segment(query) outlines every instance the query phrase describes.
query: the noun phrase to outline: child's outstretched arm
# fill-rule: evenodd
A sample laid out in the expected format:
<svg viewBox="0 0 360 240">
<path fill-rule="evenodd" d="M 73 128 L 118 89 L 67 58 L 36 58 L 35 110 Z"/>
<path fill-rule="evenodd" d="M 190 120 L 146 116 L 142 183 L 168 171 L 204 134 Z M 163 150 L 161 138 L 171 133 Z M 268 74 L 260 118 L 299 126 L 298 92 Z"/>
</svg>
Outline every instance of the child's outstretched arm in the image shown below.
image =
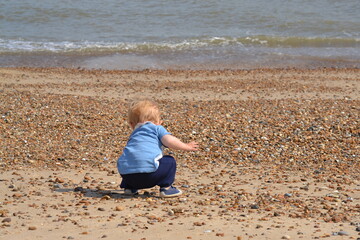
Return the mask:
<svg viewBox="0 0 360 240">
<path fill-rule="evenodd" d="M 194 142 L 186 143 L 182 142 L 181 140 L 177 138 L 172 135 L 169 134 L 162 137 L 161 141 L 163 144 L 165 146 L 172 149 L 177 150 L 194 151 L 198 150 L 198 143 Z"/>
</svg>

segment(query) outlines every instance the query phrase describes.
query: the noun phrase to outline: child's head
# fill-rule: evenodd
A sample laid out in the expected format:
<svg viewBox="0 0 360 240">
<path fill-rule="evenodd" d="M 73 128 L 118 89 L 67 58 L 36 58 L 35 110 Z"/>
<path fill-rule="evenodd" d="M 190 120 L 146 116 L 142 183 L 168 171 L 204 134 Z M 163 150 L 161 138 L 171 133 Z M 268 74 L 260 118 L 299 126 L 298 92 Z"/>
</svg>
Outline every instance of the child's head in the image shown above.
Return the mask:
<svg viewBox="0 0 360 240">
<path fill-rule="evenodd" d="M 143 100 L 141 101 L 133 102 L 130 106 L 128 116 L 128 121 L 132 128 L 133 128 L 139 123 L 143 123 L 149 121 L 154 123 L 155 124 L 161 124 L 160 116 L 160 112 L 158 107 L 157 104 L 151 101 L 147 100 Z"/>
</svg>

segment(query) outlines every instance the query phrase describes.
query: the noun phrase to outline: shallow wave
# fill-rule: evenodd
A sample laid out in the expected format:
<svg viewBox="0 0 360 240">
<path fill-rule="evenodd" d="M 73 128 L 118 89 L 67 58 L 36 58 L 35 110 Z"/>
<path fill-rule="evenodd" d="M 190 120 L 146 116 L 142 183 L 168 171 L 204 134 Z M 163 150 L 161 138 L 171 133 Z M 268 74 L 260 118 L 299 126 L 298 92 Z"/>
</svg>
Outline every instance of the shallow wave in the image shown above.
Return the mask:
<svg viewBox="0 0 360 240">
<path fill-rule="evenodd" d="M 360 47 L 360 39 L 354 38 L 317 38 L 295 37 L 284 37 L 260 35 L 258 36 L 251 36 L 235 38 L 231 37 L 210 37 L 196 38 L 184 40 L 163 42 L 127 43 L 118 42 L 92 42 L 88 41 L 80 42 L 72 42 L 68 41 L 58 42 L 40 42 L 21 40 L 8 40 L 0 39 L 0 53 L 48 52 L 57 53 L 85 53 L 83 54 L 108 53 L 114 52 L 121 53 L 134 53 L 147 54 L 162 52 L 186 51 L 188 50 L 201 49 L 231 46 L 246 47 L 278 47 L 291 48 L 310 47 L 314 48 L 331 47 L 339 48 L 346 47 Z"/>
</svg>

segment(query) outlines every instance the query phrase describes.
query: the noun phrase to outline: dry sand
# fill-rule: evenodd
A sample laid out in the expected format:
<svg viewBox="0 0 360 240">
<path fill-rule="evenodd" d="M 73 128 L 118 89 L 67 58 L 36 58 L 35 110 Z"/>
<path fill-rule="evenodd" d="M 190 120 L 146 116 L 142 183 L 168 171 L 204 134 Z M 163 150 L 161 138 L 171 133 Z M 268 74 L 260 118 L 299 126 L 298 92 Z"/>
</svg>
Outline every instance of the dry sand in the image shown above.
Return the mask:
<svg viewBox="0 0 360 240">
<path fill-rule="evenodd" d="M 276 70 L 262 69 L 242 71 L 104 71 L 98 70 L 2 68 L 0 72 L 0 239 L 147 239 L 356 239 L 360 238 L 360 164 L 360 69 L 328 69 L 306 70 L 290 69 Z M 175 184 L 185 193 L 179 198 L 169 199 L 158 198 L 158 188 L 142 190 L 138 197 L 126 197 L 118 186 L 120 179 L 116 169 L 116 161 L 131 131 L 125 122 L 127 103 L 136 98 L 150 98 L 160 103 L 166 128 L 184 141 L 197 140 L 201 146 L 201 151 L 192 153 L 176 151 L 172 153 L 178 161 L 178 172 Z"/>
</svg>

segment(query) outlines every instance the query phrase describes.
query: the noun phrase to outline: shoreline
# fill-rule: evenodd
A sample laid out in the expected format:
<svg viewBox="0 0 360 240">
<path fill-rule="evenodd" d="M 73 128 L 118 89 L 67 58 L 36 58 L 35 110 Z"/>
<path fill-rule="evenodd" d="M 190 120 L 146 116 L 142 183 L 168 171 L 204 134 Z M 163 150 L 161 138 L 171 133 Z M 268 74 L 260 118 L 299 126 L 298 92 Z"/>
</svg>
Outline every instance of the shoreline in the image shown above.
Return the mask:
<svg viewBox="0 0 360 240">
<path fill-rule="evenodd" d="M 72 239 L 148 239 L 298 239 L 359 238 L 360 216 L 359 211 L 360 189 L 360 128 L 360 69 L 318 69 L 312 70 L 292 69 L 218 70 L 209 71 L 187 70 L 154 70 L 132 71 L 71 69 L 65 68 L 0 68 L 0 124 L 0 239 L 24 240 L 37 238 Z M 126 142 L 131 130 L 126 123 L 127 104 L 135 98 L 151 98 L 159 103 L 165 125 L 170 132 L 185 141 L 197 140 L 201 146 L 201 151 L 193 153 L 171 152 L 179 162 L 175 185 L 184 191 L 184 195 L 174 199 L 158 199 L 158 188 L 142 190 L 137 198 L 126 198 L 118 185 L 120 181 L 115 162 Z"/>
<path fill-rule="evenodd" d="M 327 52 L 321 48 L 315 50 L 310 48 L 301 50 L 301 54 L 297 52 L 295 48 L 289 52 L 286 47 L 278 53 L 276 48 L 256 49 L 249 48 L 253 50 L 246 51 L 244 48 L 241 52 L 230 53 L 223 49 L 218 50 L 213 53 L 198 51 L 194 53 L 192 51 L 176 52 L 141 52 L 137 53 L 127 52 L 106 51 L 92 52 L 83 51 L 75 52 L 35 52 L 13 53 L 9 52 L 0 54 L 1 67 L 8 67 L 59 68 L 82 68 L 90 70 L 102 69 L 113 70 L 130 70 L 139 71 L 148 69 L 159 70 L 175 69 L 180 70 L 225 70 L 229 69 L 234 70 L 251 70 L 263 68 L 271 69 L 286 68 L 312 69 L 327 68 L 360 68 L 360 60 L 354 55 L 355 47 L 352 49 L 335 49 L 335 55 L 328 56 Z M 312 51 L 321 51 L 314 55 Z M 344 55 L 338 53 L 345 51 Z"/>
</svg>

